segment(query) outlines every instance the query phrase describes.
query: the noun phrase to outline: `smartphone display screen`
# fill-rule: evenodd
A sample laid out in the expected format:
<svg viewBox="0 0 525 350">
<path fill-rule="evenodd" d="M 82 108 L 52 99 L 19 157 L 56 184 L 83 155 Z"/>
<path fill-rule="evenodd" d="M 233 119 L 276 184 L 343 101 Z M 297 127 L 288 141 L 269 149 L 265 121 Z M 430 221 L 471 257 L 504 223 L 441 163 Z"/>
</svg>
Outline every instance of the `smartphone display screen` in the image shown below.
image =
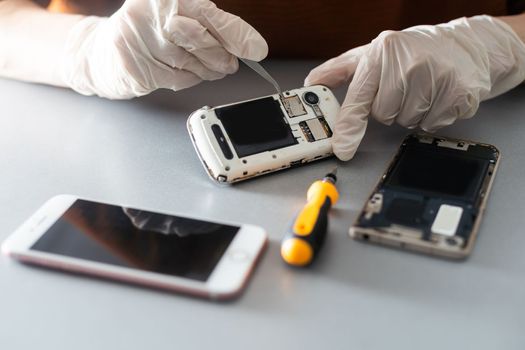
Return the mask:
<svg viewBox="0 0 525 350">
<path fill-rule="evenodd" d="M 77 200 L 31 247 L 32 250 L 50 253 L 92 261 L 202 281 L 206 281 L 240 228 L 236 226 L 232 226 L 139 210 L 81 200 Z"/>
<path fill-rule="evenodd" d="M 267 151 L 278 149 L 296 144 L 298 144 L 286 120 L 283 112 L 278 101 L 271 97 L 267 97 L 240 104 L 218 108 L 215 111 L 217 116 L 227 133 L 238 156 L 243 157 Z"/>
</svg>

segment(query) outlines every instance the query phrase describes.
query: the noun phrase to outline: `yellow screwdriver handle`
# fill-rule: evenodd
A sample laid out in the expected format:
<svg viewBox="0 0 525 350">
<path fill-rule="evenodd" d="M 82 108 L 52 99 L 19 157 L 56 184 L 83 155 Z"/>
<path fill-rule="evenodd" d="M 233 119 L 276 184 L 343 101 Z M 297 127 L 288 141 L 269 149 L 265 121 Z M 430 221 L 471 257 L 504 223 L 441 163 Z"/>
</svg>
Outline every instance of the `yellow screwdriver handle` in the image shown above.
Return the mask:
<svg viewBox="0 0 525 350">
<path fill-rule="evenodd" d="M 316 181 L 310 187 L 307 194 L 307 203 L 293 221 L 290 231 L 286 234 L 281 246 L 281 254 L 285 262 L 291 265 L 298 266 L 305 266 L 310 264 L 317 254 L 324 242 L 328 226 L 328 213 L 332 205 L 336 203 L 339 195 L 334 184 L 327 181 Z"/>
</svg>

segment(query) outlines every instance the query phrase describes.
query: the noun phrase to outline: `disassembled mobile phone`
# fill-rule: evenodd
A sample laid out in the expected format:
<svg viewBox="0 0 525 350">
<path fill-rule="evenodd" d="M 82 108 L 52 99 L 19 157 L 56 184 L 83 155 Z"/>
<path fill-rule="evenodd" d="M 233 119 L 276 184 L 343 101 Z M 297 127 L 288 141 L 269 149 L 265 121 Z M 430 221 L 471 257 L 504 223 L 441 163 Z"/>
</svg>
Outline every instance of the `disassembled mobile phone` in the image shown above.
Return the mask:
<svg viewBox="0 0 525 350">
<path fill-rule="evenodd" d="M 21 261 L 76 272 L 211 298 L 222 299 L 232 297 L 240 293 L 267 241 L 267 236 L 263 229 L 250 225 L 210 222 L 205 220 L 165 214 L 84 200 L 73 196 L 62 195 L 53 198 L 47 202 L 3 243 L 1 251 Z"/>
<path fill-rule="evenodd" d="M 496 171 L 500 154 L 496 147 L 486 144 L 422 134 L 414 134 L 406 137 L 397 153 L 363 208 L 355 223 L 350 229 L 350 237 L 362 240 L 450 258 L 465 258 L 472 250 Z"/>
<path fill-rule="evenodd" d="M 232 183 L 282 169 L 291 167 L 327 157 L 332 155 L 331 139 L 334 122 L 340 106 L 332 92 L 326 87 L 318 85 L 286 91 L 283 93 L 213 108 L 204 107 L 192 113 L 188 119 L 187 127 L 194 146 L 208 175 L 215 181 L 223 183 Z"/>
</svg>

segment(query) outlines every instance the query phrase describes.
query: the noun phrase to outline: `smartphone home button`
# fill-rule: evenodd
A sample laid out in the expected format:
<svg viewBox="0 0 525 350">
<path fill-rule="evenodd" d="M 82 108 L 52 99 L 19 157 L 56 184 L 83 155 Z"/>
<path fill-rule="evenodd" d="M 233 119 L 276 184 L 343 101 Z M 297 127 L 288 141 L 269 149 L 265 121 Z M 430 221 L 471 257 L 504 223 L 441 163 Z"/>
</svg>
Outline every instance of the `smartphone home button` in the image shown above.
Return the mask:
<svg viewBox="0 0 525 350">
<path fill-rule="evenodd" d="M 229 253 L 229 258 L 234 261 L 237 262 L 243 262 L 247 260 L 248 260 L 249 256 L 245 251 L 239 250 L 235 250 Z"/>
</svg>

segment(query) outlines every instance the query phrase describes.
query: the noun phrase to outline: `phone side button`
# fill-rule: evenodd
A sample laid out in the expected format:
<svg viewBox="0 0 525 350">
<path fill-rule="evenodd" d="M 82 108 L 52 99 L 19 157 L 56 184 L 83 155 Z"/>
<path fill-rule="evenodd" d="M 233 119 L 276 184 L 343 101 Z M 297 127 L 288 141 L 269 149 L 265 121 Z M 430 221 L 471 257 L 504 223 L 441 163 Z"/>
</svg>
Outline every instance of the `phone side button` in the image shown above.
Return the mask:
<svg viewBox="0 0 525 350">
<path fill-rule="evenodd" d="M 219 125 L 214 123 L 211 127 L 212 131 L 213 132 L 226 159 L 230 160 L 233 159 L 233 155 L 231 150 Z"/>
<path fill-rule="evenodd" d="M 249 257 L 249 256 L 246 252 L 238 250 L 236 250 L 229 253 L 229 258 L 234 261 L 237 262 L 242 262 L 246 261 Z"/>
</svg>

